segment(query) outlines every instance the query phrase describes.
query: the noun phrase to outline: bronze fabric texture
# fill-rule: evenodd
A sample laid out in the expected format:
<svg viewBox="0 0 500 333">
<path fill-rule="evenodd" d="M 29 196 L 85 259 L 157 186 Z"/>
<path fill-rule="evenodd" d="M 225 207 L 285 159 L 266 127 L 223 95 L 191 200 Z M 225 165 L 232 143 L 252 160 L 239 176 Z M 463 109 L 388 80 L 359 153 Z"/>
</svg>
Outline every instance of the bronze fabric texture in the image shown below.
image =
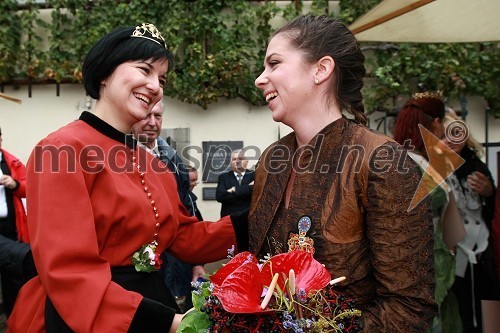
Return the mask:
<svg viewBox="0 0 500 333">
<path fill-rule="evenodd" d="M 437 310 L 434 300 L 433 226 L 430 198 L 426 198 L 413 210 L 407 211 L 419 183 L 421 174 L 416 164 L 406 155 L 406 151 L 390 138 L 342 117 L 327 126 L 314 137 L 299 157 L 294 132 L 267 148 L 262 155 L 257 168 L 249 220 L 250 251 L 261 257 L 268 253 L 275 254 L 288 251 L 287 241 L 290 233 L 298 233 L 297 221 L 303 216 L 309 216 L 313 223 L 307 235 L 314 240 L 315 258 L 326 266 L 333 277 L 346 276 L 346 280 L 339 285 L 340 289 L 356 299 L 362 312 L 363 332 L 424 332 L 431 322 Z M 285 202 L 287 186 L 293 186 L 287 208 Z M 294 167 L 293 158 L 299 158 Z M 293 182 L 288 184 L 293 172 Z"/>
</svg>

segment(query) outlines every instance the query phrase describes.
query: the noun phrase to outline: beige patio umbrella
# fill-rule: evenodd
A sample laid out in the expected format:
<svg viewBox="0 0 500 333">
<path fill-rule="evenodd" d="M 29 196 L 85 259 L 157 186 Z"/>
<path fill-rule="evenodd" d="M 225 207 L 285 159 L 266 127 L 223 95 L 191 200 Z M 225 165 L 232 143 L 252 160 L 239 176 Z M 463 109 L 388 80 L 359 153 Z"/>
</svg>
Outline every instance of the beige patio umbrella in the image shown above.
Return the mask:
<svg viewBox="0 0 500 333">
<path fill-rule="evenodd" d="M 21 104 L 21 100 L 11 96 L 5 94 L 0 92 L 0 97 L 17 103 Z"/>
<path fill-rule="evenodd" d="M 349 27 L 360 41 L 442 43 L 500 41 L 500 0 L 385 0 L 358 19 Z"/>
</svg>

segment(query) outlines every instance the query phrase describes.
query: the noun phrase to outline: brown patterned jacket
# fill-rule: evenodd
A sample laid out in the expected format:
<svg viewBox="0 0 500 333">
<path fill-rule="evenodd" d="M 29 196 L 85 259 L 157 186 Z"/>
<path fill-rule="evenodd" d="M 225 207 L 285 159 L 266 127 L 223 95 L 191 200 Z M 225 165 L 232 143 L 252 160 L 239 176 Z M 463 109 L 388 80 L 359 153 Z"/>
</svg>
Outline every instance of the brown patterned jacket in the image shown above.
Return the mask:
<svg viewBox="0 0 500 333">
<path fill-rule="evenodd" d="M 375 333 L 380 332 L 424 332 L 430 325 L 437 311 L 434 298 L 433 228 L 430 198 L 426 198 L 412 210 L 407 210 L 421 178 L 418 166 L 406 155 L 406 150 L 391 139 L 352 121 L 342 118 L 328 125 L 314 138 L 300 156 L 296 152 L 296 140 L 293 132 L 266 149 L 260 159 L 256 172 L 254 189 L 249 217 L 250 251 L 262 257 L 266 253 L 274 254 L 288 250 L 286 243 L 290 233 L 297 233 L 297 219 L 306 215 L 312 219 L 312 226 L 307 235 L 314 240 L 315 258 L 326 266 L 333 277 L 346 276 L 346 280 L 339 285 L 342 290 L 356 298 L 358 303 L 357 307 L 362 311 L 363 332 Z M 285 194 L 292 171 L 293 158 L 298 158 L 289 203 L 285 208 Z"/>
</svg>

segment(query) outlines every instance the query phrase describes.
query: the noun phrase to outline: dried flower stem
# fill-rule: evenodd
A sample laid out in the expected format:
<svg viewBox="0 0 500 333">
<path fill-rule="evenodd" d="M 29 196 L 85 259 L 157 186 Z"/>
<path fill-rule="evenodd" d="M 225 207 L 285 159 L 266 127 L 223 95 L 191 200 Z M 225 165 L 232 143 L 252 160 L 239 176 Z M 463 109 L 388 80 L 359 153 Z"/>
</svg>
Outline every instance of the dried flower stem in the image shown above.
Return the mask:
<svg viewBox="0 0 500 333">
<path fill-rule="evenodd" d="M 261 304 L 261 308 L 264 309 L 266 308 L 270 300 L 276 286 L 276 285 L 279 275 L 278 273 L 275 273 L 272 280 L 270 285 L 264 298 Z"/>
<path fill-rule="evenodd" d="M 334 285 L 346 279 L 346 277 L 344 276 L 340 276 L 342 277 L 339 277 L 330 281 L 329 283 L 330 285 Z"/>
<path fill-rule="evenodd" d="M 295 273 L 293 269 L 290 269 L 289 274 L 288 285 L 288 289 L 290 297 L 294 297 L 292 296 L 295 295 Z"/>
</svg>

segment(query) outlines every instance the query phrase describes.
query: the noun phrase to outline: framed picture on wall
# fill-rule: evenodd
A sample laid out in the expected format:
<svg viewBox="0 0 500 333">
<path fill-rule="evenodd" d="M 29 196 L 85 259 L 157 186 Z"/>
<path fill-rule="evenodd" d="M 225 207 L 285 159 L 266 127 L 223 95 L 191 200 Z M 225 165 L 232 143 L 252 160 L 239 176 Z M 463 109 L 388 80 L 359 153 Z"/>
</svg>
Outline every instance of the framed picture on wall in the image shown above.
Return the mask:
<svg viewBox="0 0 500 333">
<path fill-rule="evenodd" d="M 234 150 L 243 148 L 243 141 L 202 141 L 203 157 L 203 168 L 202 179 L 203 183 L 217 183 L 219 175 L 229 170 L 230 166 L 231 152 Z"/>
</svg>

